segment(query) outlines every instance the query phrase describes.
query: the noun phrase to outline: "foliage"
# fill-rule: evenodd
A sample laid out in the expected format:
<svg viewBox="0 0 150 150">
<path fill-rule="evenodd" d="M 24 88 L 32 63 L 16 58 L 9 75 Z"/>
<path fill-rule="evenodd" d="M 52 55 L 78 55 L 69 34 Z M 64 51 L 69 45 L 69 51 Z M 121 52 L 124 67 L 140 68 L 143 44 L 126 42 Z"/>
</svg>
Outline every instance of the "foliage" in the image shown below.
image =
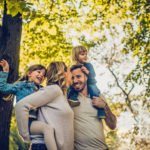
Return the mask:
<svg viewBox="0 0 150 150">
<path fill-rule="evenodd" d="M 45 65 L 52 61 L 63 60 L 69 65 L 71 64 L 70 56 L 73 45 L 82 44 L 86 46 L 90 49 L 90 55 L 91 59 L 96 61 L 99 65 L 101 63 L 106 65 L 106 67 L 111 68 L 117 76 L 118 81 L 123 90 L 117 89 L 115 93 L 106 92 L 107 97 L 118 98 L 111 107 L 118 117 L 121 116 L 121 112 L 129 111 L 127 106 L 132 107 L 132 104 L 137 104 L 138 100 L 142 103 L 137 107 L 142 106 L 141 110 L 135 111 L 134 108 L 133 118 L 138 120 L 137 116 L 143 108 L 147 108 L 149 112 L 149 104 L 148 99 L 150 92 L 149 86 L 150 82 L 149 74 L 150 70 L 150 47 L 149 43 L 150 33 L 150 27 L 149 23 L 150 17 L 149 11 L 150 7 L 148 0 L 76 0 L 33 0 L 7 0 L 8 13 L 15 17 L 18 12 L 22 14 L 23 22 L 23 27 L 20 58 L 20 72 L 23 72 L 26 67 L 34 63 L 41 63 Z M 132 141 L 129 145 L 131 144 L 138 148 L 142 141 L 141 139 L 135 140 L 138 136 L 138 132 L 139 124 L 135 123 L 133 130 L 121 135 L 119 133 L 108 131 L 108 136 L 107 140 L 110 146 L 113 150 L 113 144 L 117 145 L 113 139 L 117 139 L 118 134 L 122 140 L 129 136 Z M 125 95 L 120 92 L 128 93 L 130 90 L 132 85 L 139 85 L 144 89 L 141 94 L 137 92 L 135 96 L 132 92 L 128 95 L 130 100 L 130 104 L 129 106 L 125 100 Z M 110 89 L 116 87 L 116 81 L 109 83 Z M 3 5 L 3 0 L 0 0 L 0 9 Z M 126 140 L 121 142 L 127 144 Z M 148 143 L 145 139 L 144 142 Z M 1 16 L 2 11 L 0 13 Z"/>
<path fill-rule="evenodd" d="M 52 2 L 45 1 L 44 3 L 44 1 L 40 3 L 36 2 L 35 5 L 36 9 L 34 9 L 30 12 L 28 12 L 28 16 L 24 15 L 24 20 L 23 33 L 21 49 L 21 58 L 23 58 L 23 61 L 21 61 L 21 66 L 23 66 L 27 64 L 37 63 L 41 63 L 45 65 L 52 61 L 56 61 L 60 60 L 64 61 L 69 64 L 70 62 L 70 49 L 73 47 L 66 40 L 62 31 L 62 24 L 65 23 L 69 15 L 69 14 L 73 12 L 62 3 L 61 4 Z"/>
<path fill-rule="evenodd" d="M 85 1 L 83 0 L 73 1 L 67 0 L 59 0 L 53 1 L 44 0 L 40 1 L 36 0 L 7 0 L 8 13 L 14 16 L 18 13 L 21 13 L 24 21 L 23 30 L 22 42 L 21 47 L 21 58 L 24 57 L 21 63 L 21 67 L 29 63 L 30 64 L 34 62 L 48 64 L 46 63 L 55 60 L 62 60 L 67 61 L 68 65 L 70 62 L 70 51 L 72 47 L 72 43 L 80 43 L 89 47 L 93 47 L 95 45 L 102 45 L 106 41 L 108 41 L 108 34 L 114 37 L 121 34 L 119 32 L 119 28 L 122 28 L 121 32 L 123 33 L 121 40 L 122 47 L 119 51 L 126 54 L 132 52 L 133 56 L 138 58 L 137 65 L 133 71 L 132 70 L 130 74 L 126 81 L 130 82 L 131 80 L 139 84 L 143 84 L 147 87 L 146 91 L 146 96 L 148 96 L 149 90 L 149 86 L 147 86 L 150 81 L 148 77 L 149 69 L 149 59 L 150 55 L 149 54 L 149 40 L 150 34 L 149 17 L 150 19 L 149 10 L 150 6 L 148 0 L 130 0 L 120 1 L 116 0 L 112 1 L 104 0 L 106 1 L 98 0 L 100 1 L 90 0 Z M 116 53 L 115 48 L 111 53 Z M 113 43 L 117 45 L 116 41 L 111 41 Z M 113 49 L 113 44 L 109 46 Z"/>
</svg>

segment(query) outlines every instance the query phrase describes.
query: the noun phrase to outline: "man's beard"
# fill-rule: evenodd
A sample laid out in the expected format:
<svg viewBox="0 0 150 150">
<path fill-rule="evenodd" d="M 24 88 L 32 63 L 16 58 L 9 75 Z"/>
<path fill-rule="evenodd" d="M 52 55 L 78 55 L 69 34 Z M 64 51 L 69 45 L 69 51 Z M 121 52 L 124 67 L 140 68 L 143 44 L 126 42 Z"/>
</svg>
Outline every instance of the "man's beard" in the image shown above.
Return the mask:
<svg viewBox="0 0 150 150">
<path fill-rule="evenodd" d="M 79 88 L 75 88 L 75 85 L 77 84 L 73 84 L 73 86 L 74 90 L 78 92 L 82 92 L 86 86 L 88 84 L 84 83 L 83 84 L 82 88 L 78 89 Z"/>
</svg>

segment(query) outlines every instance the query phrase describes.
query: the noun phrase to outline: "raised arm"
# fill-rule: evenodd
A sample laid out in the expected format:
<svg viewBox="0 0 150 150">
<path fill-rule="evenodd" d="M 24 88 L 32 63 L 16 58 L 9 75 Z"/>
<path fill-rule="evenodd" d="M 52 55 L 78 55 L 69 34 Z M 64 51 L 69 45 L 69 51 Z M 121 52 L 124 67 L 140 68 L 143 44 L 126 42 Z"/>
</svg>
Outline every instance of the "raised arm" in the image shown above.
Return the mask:
<svg viewBox="0 0 150 150">
<path fill-rule="evenodd" d="M 3 72 L 9 72 L 9 65 L 7 61 L 3 59 L 0 61 L 0 66 L 2 66 L 3 70 Z"/>
<path fill-rule="evenodd" d="M 93 106 L 95 106 L 99 108 L 104 108 L 104 110 L 106 114 L 106 116 L 105 121 L 108 127 L 113 130 L 114 128 L 115 130 L 117 121 L 116 117 L 112 112 L 105 100 L 105 99 L 102 95 L 99 97 L 95 97 L 92 101 Z"/>
<path fill-rule="evenodd" d="M 29 140 L 29 131 L 28 127 L 29 111 L 36 108 L 41 107 L 49 103 L 55 99 L 58 96 L 63 93 L 62 92 L 61 89 L 56 85 L 50 85 L 52 86 L 48 86 L 24 98 L 16 104 L 15 109 L 16 118 L 19 131 L 20 135 L 25 139 L 23 140 Z"/>
<path fill-rule="evenodd" d="M 7 83 L 7 81 L 9 70 L 9 65 L 7 61 L 5 60 L 1 60 L 0 62 L 0 66 L 2 66 L 3 70 L 4 71 L 0 71 L 0 92 L 4 94 L 16 94 L 16 93 L 18 90 L 19 89 L 23 87 L 26 83 L 20 83 L 22 84 L 18 83 L 12 84 Z"/>
<path fill-rule="evenodd" d="M 18 91 L 20 89 L 27 85 L 27 83 L 25 82 L 21 82 L 11 83 L 7 83 L 8 73 L 9 72 L 1 72 L 0 70 L 0 92 L 4 94 L 16 94 Z"/>
</svg>

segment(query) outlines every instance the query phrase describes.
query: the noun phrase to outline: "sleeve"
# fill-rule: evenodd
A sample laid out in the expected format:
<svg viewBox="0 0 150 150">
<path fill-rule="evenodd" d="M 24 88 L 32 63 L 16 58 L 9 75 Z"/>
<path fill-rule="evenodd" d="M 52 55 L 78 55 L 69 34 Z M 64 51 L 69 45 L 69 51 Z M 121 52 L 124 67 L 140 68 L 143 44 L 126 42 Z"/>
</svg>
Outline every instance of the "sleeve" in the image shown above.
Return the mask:
<svg viewBox="0 0 150 150">
<path fill-rule="evenodd" d="M 24 84 L 26 83 L 20 82 L 12 84 L 8 83 L 7 84 L 8 73 L 6 72 L 0 72 L 0 92 L 4 94 L 16 94 L 18 90 L 19 89 L 23 87 L 24 87 Z"/>
<path fill-rule="evenodd" d="M 93 65 L 90 63 L 85 63 L 84 66 L 88 69 L 89 73 L 88 77 L 89 76 L 91 78 L 95 78 L 96 76 L 96 75 Z"/>
<path fill-rule="evenodd" d="M 28 122 L 29 116 L 29 112 L 31 109 L 35 109 L 39 107 L 41 107 L 53 101 L 58 96 L 63 93 L 62 92 L 58 85 L 50 85 L 52 86 L 48 86 L 24 98 L 16 104 L 15 109 L 16 118 L 17 122 L 18 129 L 20 134 L 24 139 L 24 140 L 28 140 L 29 138 Z"/>
</svg>

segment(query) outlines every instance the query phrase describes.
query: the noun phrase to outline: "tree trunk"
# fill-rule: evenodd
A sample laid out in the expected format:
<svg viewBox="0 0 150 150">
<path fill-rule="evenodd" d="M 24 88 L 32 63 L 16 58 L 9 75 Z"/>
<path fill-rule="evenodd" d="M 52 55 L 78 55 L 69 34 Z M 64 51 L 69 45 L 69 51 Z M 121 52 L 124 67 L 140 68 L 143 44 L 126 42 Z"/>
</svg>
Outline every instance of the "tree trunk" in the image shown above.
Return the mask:
<svg viewBox="0 0 150 150">
<path fill-rule="evenodd" d="M 0 27 L 0 57 L 5 56 L 7 55 L 8 61 L 10 65 L 10 70 L 8 80 L 9 83 L 11 83 L 17 80 L 18 76 L 19 57 L 20 49 L 20 45 L 22 26 L 22 19 L 20 14 L 15 15 L 17 16 L 12 17 L 12 16 L 7 14 L 6 3 L 4 5 L 4 12 L 2 24 L 2 27 Z M 9 150 L 9 141 L 10 125 L 11 117 L 13 106 L 13 97 L 11 96 L 6 95 L 4 96 L 1 92 L 0 95 L 0 149 L 5 150 Z M 6 96 L 7 98 L 8 101 L 6 101 Z"/>
</svg>

